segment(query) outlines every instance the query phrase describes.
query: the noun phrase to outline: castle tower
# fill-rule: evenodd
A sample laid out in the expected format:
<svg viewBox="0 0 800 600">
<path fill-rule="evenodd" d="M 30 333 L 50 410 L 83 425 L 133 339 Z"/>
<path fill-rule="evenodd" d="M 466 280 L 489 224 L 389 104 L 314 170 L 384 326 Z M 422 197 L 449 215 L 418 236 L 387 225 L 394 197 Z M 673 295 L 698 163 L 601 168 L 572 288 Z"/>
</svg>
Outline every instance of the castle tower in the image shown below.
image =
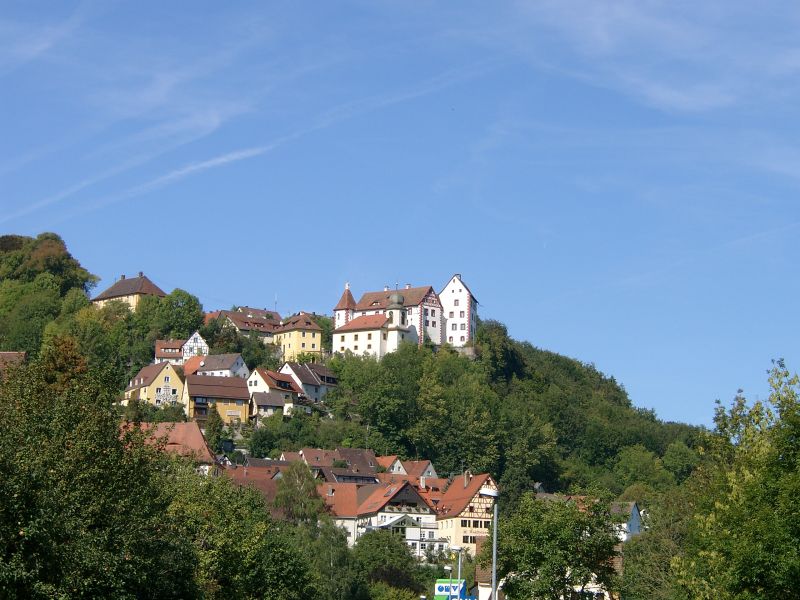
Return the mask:
<svg viewBox="0 0 800 600">
<path fill-rule="evenodd" d="M 356 303 L 350 290 L 350 286 L 349 282 L 346 282 L 344 291 L 338 303 L 334 308 L 334 328 L 338 328 L 347 324 L 353 319 Z"/>
</svg>

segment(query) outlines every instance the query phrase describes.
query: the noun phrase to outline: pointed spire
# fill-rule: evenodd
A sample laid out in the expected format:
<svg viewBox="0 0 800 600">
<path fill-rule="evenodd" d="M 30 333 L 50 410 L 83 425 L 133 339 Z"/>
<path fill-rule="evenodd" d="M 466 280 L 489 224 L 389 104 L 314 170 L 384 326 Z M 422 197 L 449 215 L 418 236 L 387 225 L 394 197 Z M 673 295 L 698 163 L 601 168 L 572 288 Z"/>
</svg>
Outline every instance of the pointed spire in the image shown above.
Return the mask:
<svg viewBox="0 0 800 600">
<path fill-rule="evenodd" d="M 335 307 L 334 306 L 334 311 L 341 310 L 354 310 L 356 306 L 356 303 L 350 289 L 349 282 L 345 284 L 345 289 L 339 301 Z"/>
</svg>

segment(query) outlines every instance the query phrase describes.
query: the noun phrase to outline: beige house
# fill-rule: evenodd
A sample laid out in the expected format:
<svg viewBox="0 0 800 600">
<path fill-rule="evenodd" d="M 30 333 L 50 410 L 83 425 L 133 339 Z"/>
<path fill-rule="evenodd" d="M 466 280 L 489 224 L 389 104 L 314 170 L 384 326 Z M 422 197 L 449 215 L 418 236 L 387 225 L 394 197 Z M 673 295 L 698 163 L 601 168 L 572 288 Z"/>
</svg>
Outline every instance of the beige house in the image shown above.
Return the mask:
<svg viewBox="0 0 800 600">
<path fill-rule="evenodd" d="M 125 390 L 124 395 L 123 405 L 127 405 L 131 399 L 137 399 L 158 406 L 180 402 L 182 397 L 184 386 L 183 382 L 172 364 L 168 362 L 148 365 L 140 370 Z"/>
<path fill-rule="evenodd" d="M 183 396 L 183 402 L 187 409 L 189 419 L 204 423 L 208 416 L 208 412 L 214 405 L 225 424 L 233 424 L 246 423 L 248 418 L 250 399 L 250 394 L 246 380 L 239 377 L 229 377 L 194 375 L 187 375 Z"/>
<path fill-rule="evenodd" d="M 131 310 L 135 310 L 140 300 L 143 296 L 148 296 L 166 297 L 165 293 L 140 271 L 137 277 L 127 278 L 124 274 L 110 287 L 91 300 L 94 305 L 101 308 L 110 301 L 120 301 L 128 305 Z"/>
<path fill-rule="evenodd" d="M 440 536 L 447 539 L 450 545 L 460 546 L 472 556 L 476 555 L 478 539 L 489 535 L 490 528 L 493 516 L 494 498 L 481 496 L 480 491 L 484 488 L 497 489 L 497 485 L 489 474 L 473 475 L 466 471 L 462 476 L 456 478 L 442 495 L 437 507 L 438 515 L 437 519 Z"/>
</svg>

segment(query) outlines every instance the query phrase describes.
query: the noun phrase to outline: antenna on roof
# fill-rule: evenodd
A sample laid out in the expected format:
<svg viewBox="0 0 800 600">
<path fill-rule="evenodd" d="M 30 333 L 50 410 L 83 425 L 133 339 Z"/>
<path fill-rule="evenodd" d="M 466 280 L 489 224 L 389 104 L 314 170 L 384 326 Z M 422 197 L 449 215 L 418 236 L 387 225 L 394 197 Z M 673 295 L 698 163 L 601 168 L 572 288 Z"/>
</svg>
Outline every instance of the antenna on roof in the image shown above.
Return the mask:
<svg viewBox="0 0 800 600">
<path fill-rule="evenodd" d="M 277 293 L 275 293 L 274 304 L 274 312 L 278 313 L 277 312 L 277 307 L 278 297 Z"/>
</svg>

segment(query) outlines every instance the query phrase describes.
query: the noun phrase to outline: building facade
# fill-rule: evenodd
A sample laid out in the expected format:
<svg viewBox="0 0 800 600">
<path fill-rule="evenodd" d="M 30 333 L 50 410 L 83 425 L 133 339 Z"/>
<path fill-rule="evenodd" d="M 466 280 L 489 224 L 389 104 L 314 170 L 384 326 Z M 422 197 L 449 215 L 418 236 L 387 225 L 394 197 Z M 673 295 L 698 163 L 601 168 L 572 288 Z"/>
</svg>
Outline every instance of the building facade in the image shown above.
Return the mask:
<svg viewBox="0 0 800 600">
<path fill-rule="evenodd" d="M 462 347 L 474 341 L 477 328 L 478 313 L 477 315 L 478 302 L 467 285 L 463 281 L 460 274 L 455 274 L 448 282 L 439 294 L 445 318 L 445 328 L 444 337 L 446 342 L 455 347 Z"/>
</svg>

